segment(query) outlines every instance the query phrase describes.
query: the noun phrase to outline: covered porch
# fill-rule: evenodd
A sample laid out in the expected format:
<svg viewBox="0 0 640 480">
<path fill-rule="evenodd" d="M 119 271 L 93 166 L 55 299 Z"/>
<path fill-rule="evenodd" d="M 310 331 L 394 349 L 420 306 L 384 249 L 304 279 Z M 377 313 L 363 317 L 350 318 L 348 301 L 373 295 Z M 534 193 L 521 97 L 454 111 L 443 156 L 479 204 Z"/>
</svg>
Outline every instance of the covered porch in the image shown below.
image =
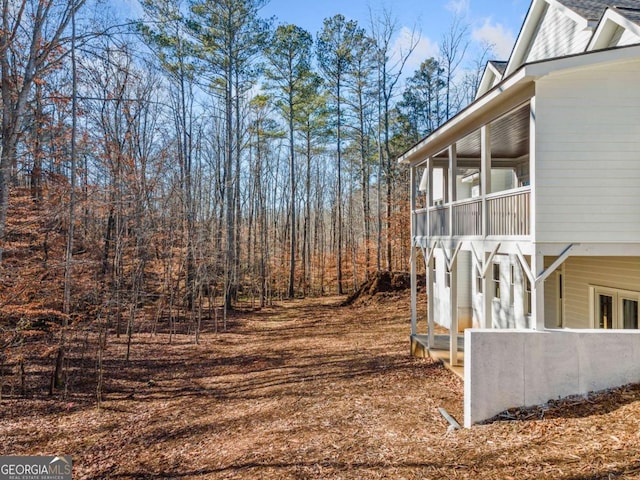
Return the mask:
<svg viewBox="0 0 640 480">
<path fill-rule="evenodd" d="M 492 328 L 492 266 L 497 253 L 517 253 L 525 265 L 523 269 L 531 281 L 536 277 L 532 272 L 541 272 L 540 259 L 532 256 L 533 194 L 530 183 L 533 168 L 535 120 L 533 91 L 525 89 L 508 102 L 471 120 L 469 124 L 455 131 L 440 131 L 428 138 L 431 144 L 422 150 L 422 156 L 411 161 L 411 220 L 413 252 L 411 269 L 413 279 L 417 274 L 418 257 L 424 259 L 428 300 L 426 322 L 418 318 L 417 296 L 412 289 L 412 338 L 418 351 L 423 347 L 453 367 L 461 367 L 464 363 L 463 334 L 467 327 Z M 474 302 L 471 296 L 484 293 L 478 322 L 471 321 Z M 434 307 L 438 299 L 445 299 L 446 308 Z M 446 335 L 435 328 L 445 327 Z"/>
<path fill-rule="evenodd" d="M 471 237 L 476 238 L 528 238 L 531 233 L 530 145 L 531 141 L 531 101 L 522 104 L 475 130 L 457 139 L 445 148 L 413 165 L 411 169 L 411 201 L 413 237 L 418 245 L 427 239 Z"/>
</svg>

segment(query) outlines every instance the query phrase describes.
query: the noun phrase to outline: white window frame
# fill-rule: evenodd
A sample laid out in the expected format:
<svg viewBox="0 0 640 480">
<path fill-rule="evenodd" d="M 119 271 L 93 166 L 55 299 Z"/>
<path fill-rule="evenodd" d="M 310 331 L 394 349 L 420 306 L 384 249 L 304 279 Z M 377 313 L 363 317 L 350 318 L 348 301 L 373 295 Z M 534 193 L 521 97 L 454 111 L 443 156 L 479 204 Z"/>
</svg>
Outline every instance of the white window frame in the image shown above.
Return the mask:
<svg viewBox="0 0 640 480">
<path fill-rule="evenodd" d="M 565 274 L 564 263 L 559 270 L 555 272 L 555 279 L 557 292 L 556 297 L 556 310 L 557 328 L 564 328 L 565 318 L 565 301 L 566 291 L 565 286 L 566 276 Z"/>
<path fill-rule="evenodd" d="M 501 300 L 502 290 L 503 285 L 501 283 L 502 279 L 501 270 L 501 263 L 497 262 L 493 262 L 491 274 L 491 278 L 493 285 L 493 300 Z M 496 271 L 498 274 L 498 278 L 496 278 Z"/>
<path fill-rule="evenodd" d="M 613 316 L 612 323 L 613 329 L 623 329 L 624 325 L 623 312 L 623 300 L 629 300 L 636 301 L 640 311 L 640 292 L 626 290 L 600 286 L 590 285 L 590 296 L 591 304 L 590 308 L 591 324 L 593 329 L 599 329 L 599 305 L 598 300 L 600 295 L 607 295 L 613 297 Z M 640 321 L 638 326 L 640 329 Z"/>
<path fill-rule="evenodd" d="M 527 275 L 523 273 L 522 277 L 523 299 L 523 311 L 525 318 L 530 317 L 532 313 L 533 303 L 533 295 L 532 297 L 533 290 L 532 285 Z"/>
</svg>

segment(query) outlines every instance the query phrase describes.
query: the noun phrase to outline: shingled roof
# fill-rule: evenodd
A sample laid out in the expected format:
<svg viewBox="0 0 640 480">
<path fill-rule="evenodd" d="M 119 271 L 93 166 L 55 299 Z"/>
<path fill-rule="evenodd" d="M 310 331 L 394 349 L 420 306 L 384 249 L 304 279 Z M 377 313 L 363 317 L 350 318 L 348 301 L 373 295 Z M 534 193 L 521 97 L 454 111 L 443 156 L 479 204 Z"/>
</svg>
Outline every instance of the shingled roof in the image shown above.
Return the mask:
<svg viewBox="0 0 640 480">
<path fill-rule="evenodd" d="M 616 7 L 617 11 L 635 23 L 640 23 L 640 2 L 637 0 L 559 0 L 559 2 L 588 20 L 597 22 L 601 19 L 607 8 L 612 7 Z"/>
<path fill-rule="evenodd" d="M 489 63 L 491 63 L 498 72 L 502 75 L 506 69 L 508 62 L 504 61 L 490 60 Z"/>
<path fill-rule="evenodd" d="M 626 8 L 617 6 L 613 9 L 631 21 L 639 25 L 640 25 L 640 3 L 637 8 Z"/>
</svg>

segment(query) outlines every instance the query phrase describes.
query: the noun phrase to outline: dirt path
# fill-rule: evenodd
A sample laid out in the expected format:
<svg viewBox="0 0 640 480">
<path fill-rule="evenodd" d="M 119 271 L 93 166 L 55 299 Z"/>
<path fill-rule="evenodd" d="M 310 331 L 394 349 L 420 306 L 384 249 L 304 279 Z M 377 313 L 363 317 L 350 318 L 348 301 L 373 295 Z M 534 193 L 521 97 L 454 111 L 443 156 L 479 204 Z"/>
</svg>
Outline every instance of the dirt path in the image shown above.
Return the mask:
<svg viewBox="0 0 640 480">
<path fill-rule="evenodd" d="M 130 364 L 123 362 L 124 343 L 111 339 L 107 361 L 106 402 L 98 411 L 89 393 L 62 402 L 39 398 L 3 401 L 0 416 L 1 454 L 72 454 L 75 478 L 300 478 L 390 479 L 461 478 L 631 478 L 640 461 L 636 435 L 616 436 L 612 432 L 630 428 L 640 432 L 637 398 L 628 399 L 613 409 L 595 417 L 562 418 L 540 421 L 500 423 L 447 434 L 447 424 L 436 410 L 440 405 L 462 420 L 462 382 L 436 363 L 408 357 L 407 298 L 397 298 L 368 306 L 337 308 L 338 298 L 291 303 L 234 318 L 230 334 L 205 333 L 197 347 L 186 336 L 170 346 L 165 335 L 138 335 Z M 75 379 L 76 387 L 95 385 L 95 378 Z"/>
</svg>

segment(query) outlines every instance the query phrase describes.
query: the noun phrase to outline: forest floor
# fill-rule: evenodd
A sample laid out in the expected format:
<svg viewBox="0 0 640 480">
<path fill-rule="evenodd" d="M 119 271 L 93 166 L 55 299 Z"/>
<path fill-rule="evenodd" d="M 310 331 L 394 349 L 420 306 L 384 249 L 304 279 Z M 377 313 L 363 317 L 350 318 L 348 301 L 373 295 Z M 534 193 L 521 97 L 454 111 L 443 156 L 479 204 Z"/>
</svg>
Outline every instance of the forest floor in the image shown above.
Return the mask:
<svg viewBox="0 0 640 480">
<path fill-rule="evenodd" d="M 75 479 L 230 478 L 281 479 L 285 478 L 368 479 L 512 478 L 599 479 L 640 477 L 640 392 L 633 388 L 536 411 L 518 421 L 501 421 L 450 432 L 438 406 L 462 421 L 463 382 L 433 360 L 411 358 L 408 354 L 408 296 L 394 292 L 341 308 L 339 297 L 287 302 L 255 312 L 238 313 L 231 319 L 227 334 L 204 331 L 197 346 L 191 336 L 175 336 L 170 345 L 166 334 L 136 334 L 129 363 L 125 362 L 126 339 L 110 337 L 104 357 L 104 398 L 100 409 L 95 405 L 95 357 L 78 347 L 72 363 L 85 362 L 90 375 L 72 374 L 66 400 L 32 391 L 27 398 L 4 398 L 0 403 L 0 454 L 73 455 Z M 38 372 L 26 372 L 32 383 Z"/>
</svg>

